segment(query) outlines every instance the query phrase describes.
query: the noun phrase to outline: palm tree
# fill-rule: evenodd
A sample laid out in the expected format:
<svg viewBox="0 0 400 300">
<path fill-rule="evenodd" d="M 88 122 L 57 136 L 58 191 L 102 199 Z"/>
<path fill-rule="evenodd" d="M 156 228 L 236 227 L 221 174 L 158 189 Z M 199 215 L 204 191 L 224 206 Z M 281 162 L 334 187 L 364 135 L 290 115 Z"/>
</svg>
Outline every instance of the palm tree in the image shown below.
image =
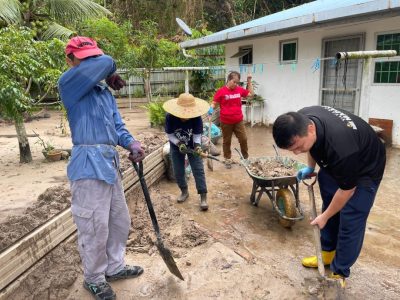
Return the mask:
<svg viewBox="0 0 400 300">
<path fill-rule="evenodd" d="M 69 38 L 74 32 L 73 30 L 78 23 L 86 19 L 95 18 L 111 14 L 111 12 L 102 6 L 91 0 L 0 0 L 0 27 L 6 25 L 17 24 L 30 27 L 38 39 L 46 40 L 55 37 L 63 39 Z"/>
</svg>

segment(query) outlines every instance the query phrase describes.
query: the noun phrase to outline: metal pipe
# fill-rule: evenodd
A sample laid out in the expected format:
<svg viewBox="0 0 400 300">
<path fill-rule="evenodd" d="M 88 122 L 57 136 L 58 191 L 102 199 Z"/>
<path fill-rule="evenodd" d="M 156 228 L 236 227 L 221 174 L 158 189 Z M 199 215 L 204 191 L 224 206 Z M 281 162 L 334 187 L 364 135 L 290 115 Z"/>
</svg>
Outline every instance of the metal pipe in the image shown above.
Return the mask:
<svg viewBox="0 0 400 300">
<path fill-rule="evenodd" d="M 185 48 L 181 48 L 184 56 L 188 58 L 195 58 L 191 55 L 187 54 L 187 53 Z"/>
<path fill-rule="evenodd" d="M 224 70 L 225 68 L 225 66 L 213 66 L 211 67 L 163 67 L 162 69 L 166 71 L 183 71 L 190 70 L 188 71 L 203 70 L 215 70 L 219 69 Z"/>
<path fill-rule="evenodd" d="M 388 57 L 392 57 L 397 55 L 397 52 L 394 50 L 374 50 L 372 51 L 362 51 L 344 52 L 340 52 L 336 53 L 335 57 L 339 60 L 350 59 L 363 59 L 367 58 Z"/>
<path fill-rule="evenodd" d="M 186 70 L 185 73 L 185 93 L 189 93 L 189 70 Z"/>
</svg>

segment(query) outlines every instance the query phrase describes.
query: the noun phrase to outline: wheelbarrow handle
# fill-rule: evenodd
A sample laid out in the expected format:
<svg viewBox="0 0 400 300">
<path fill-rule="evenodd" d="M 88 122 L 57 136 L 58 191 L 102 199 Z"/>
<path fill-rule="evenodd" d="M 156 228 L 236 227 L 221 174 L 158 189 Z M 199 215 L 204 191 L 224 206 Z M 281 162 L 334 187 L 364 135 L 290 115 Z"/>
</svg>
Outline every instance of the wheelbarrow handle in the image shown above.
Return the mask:
<svg viewBox="0 0 400 300">
<path fill-rule="evenodd" d="M 157 239 L 161 241 L 161 236 L 159 227 L 155 212 L 152 204 L 148 188 L 145 179 L 143 175 L 143 163 L 142 161 L 138 163 L 132 162 L 132 164 L 134 168 L 138 175 L 140 181 L 144 196 L 148 209 L 151 219 L 153 227 L 156 233 Z"/>
<path fill-rule="evenodd" d="M 233 149 L 239 154 L 241 160 L 245 160 L 245 159 L 242 154 L 240 150 L 236 148 Z"/>
</svg>

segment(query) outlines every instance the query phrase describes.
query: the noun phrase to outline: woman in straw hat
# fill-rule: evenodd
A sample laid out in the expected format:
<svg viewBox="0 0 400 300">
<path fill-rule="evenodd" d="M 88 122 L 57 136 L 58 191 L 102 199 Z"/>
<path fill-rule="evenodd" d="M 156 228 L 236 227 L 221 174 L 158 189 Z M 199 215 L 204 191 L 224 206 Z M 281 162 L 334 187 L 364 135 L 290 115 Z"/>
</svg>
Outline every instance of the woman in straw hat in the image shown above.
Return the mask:
<svg viewBox="0 0 400 300">
<path fill-rule="evenodd" d="M 205 101 L 195 97 L 188 93 L 183 93 L 178 98 L 172 99 L 164 103 L 163 108 L 167 113 L 166 117 L 165 130 L 168 136 L 170 143 L 170 154 L 172 161 L 173 168 L 177 183 L 181 191 L 181 195 L 177 199 L 178 204 L 183 202 L 189 197 L 188 188 L 185 176 L 185 155 L 188 155 L 189 162 L 194 175 L 197 191 L 200 196 L 200 208 L 204 211 L 208 209 L 207 198 L 207 189 L 203 164 L 201 156 L 201 137 L 203 130 L 203 125 L 201 115 L 205 114 L 209 108 L 209 104 Z"/>
</svg>

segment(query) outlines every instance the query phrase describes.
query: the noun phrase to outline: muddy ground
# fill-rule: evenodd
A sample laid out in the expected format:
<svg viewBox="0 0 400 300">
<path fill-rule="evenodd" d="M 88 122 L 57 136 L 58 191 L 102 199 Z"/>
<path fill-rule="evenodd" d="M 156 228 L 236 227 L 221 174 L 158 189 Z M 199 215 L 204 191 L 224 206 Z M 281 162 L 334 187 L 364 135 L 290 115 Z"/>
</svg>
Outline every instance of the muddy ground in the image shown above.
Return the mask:
<svg viewBox="0 0 400 300">
<path fill-rule="evenodd" d="M 199 201 L 194 188 L 194 179 L 190 180 L 190 199 L 181 205 L 174 202 L 178 191 L 177 185 L 164 179 L 150 190 L 166 244 L 172 251 L 185 280 L 181 281 L 169 273 L 154 246 L 155 239 L 140 189 L 132 192 L 127 198 L 132 218 L 132 229 L 127 249 L 127 262 L 143 265 L 145 272 L 140 278 L 111 283 L 119 299 L 332 299 L 332 290 L 317 290 L 318 285 L 311 280 L 317 278 L 317 271 L 303 268 L 300 263 L 302 257 L 313 253 L 312 231 L 308 223 L 308 199 L 305 187 L 301 187 L 300 199 L 306 214 L 306 219 L 298 222 L 290 229 L 282 228 L 268 198 L 264 195 L 258 207 L 251 206 L 249 199 L 252 182 L 243 167 L 235 164 L 231 170 L 214 161 L 214 173 L 206 170 L 210 208 L 208 212 L 199 212 Z M 400 295 L 400 253 L 400 228 L 397 186 L 400 182 L 396 174 L 400 166 L 400 150 L 389 149 L 386 173 L 369 219 L 363 250 L 353 269 L 344 294 L 347 299 L 398 299 Z M 13 295 L 13 299 L 92 299 L 82 287 L 82 273 L 74 241 L 63 245 L 44 259 L 23 284 L 23 288 Z M 270 130 L 264 127 L 255 127 L 248 130 L 251 156 L 275 156 Z M 295 157 L 304 162 L 306 157 Z"/>
</svg>

